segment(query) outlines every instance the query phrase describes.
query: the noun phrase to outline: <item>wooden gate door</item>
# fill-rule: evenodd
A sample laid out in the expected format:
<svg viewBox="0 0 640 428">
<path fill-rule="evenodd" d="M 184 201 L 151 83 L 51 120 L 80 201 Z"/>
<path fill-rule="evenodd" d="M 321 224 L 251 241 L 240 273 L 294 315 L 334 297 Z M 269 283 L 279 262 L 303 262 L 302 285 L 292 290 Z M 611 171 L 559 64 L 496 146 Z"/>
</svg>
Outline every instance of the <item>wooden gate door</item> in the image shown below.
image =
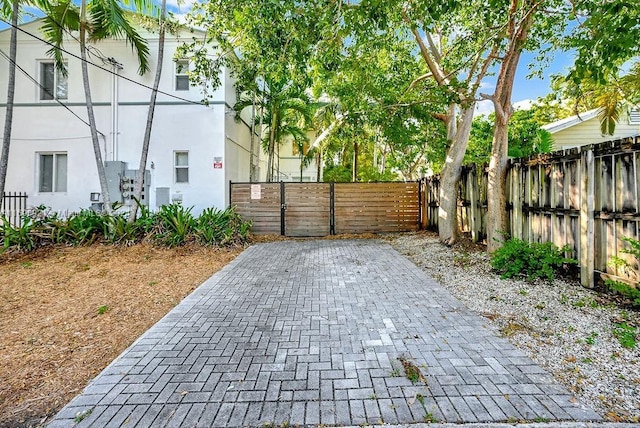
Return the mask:
<svg viewBox="0 0 640 428">
<path fill-rule="evenodd" d="M 284 211 L 285 219 L 284 223 L 286 236 L 326 236 L 330 234 L 331 212 L 331 208 L 330 183 L 284 183 L 284 194 L 285 200 Z"/>
</svg>

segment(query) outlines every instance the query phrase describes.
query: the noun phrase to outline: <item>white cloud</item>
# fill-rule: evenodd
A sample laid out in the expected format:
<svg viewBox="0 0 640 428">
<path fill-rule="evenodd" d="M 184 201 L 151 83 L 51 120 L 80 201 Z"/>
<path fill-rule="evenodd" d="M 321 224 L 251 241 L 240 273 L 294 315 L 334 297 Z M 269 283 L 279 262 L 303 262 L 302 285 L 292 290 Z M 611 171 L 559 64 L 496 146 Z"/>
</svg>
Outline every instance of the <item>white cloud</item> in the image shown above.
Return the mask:
<svg viewBox="0 0 640 428">
<path fill-rule="evenodd" d="M 514 103 L 513 102 L 513 106 L 514 110 L 530 110 L 533 105 L 534 103 L 535 105 L 535 100 L 529 99 L 523 99 L 525 100 L 518 101 Z"/>
<path fill-rule="evenodd" d="M 493 102 L 489 100 L 483 100 L 477 102 L 474 114 L 474 117 L 483 116 L 488 116 L 489 114 L 494 112 L 494 109 Z"/>
<path fill-rule="evenodd" d="M 171 11 L 178 12 L 175 14 L 184 14 L 192 9 L 197 0 L 167 0 L 167 6 Z"/>
</svg>

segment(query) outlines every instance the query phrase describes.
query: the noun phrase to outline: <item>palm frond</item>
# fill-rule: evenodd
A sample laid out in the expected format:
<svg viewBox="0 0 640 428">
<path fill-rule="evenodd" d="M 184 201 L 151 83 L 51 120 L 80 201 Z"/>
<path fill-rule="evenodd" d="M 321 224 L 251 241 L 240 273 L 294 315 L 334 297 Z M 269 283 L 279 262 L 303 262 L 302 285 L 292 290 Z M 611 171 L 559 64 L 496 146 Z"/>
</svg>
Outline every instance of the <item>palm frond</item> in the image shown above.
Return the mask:
<svg viewBox="0 0 640 428">
<path fill-rule="evenodd" d="M 45 15 L 42 21 L 41 31 L 45 40 L 53 45 L 46 53 L 53 58 L 56 68 L 60 70 L 63 76 L 67 76 L 67 70 L 62 53 L 62 48 L 67 32 L 75 31 L 79 30 L 80 14 L 79 8 L 70 0 L 65 0 L 46 5 Z"/>
<path fill-rule="evenodd" d="M 613 135 L 617 123 L 620 117 L 620 95 L 618 91 L 612 90 L 604 91 L 596 98 L 597 105 L 601 106 L 598 115 L 600 122 L 601 131 L 602 135 Z"/>
<path fill-rule="evenodd" d="M 132 48 L 138 59 L 139 66 L 138 73 L 141 75 L 149 70 L 149 62 L 148 64 L 149 50 L 148 45 L 146 41 L 131 25 L 127 16 L 127 12 L 122 8 L 117 0 L 92 0 L 89 6 L 92 32 L 89 37 L 90 41 L 97 41 L 112 37 L 121 37 L 125 38 Z"/>
</svg>

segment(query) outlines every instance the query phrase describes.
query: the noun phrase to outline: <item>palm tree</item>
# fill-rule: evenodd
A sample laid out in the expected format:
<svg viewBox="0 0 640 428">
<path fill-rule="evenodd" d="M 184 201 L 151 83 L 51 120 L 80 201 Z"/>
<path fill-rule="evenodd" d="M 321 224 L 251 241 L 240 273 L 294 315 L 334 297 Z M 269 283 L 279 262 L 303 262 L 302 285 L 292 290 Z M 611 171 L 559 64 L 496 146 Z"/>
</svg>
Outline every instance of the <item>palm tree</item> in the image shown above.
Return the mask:
<svg viewBox="0 0 640 428">
<path fill-rule="evenodd" d="M 157 64 L 155 76 L 149 104 L 148 114 L 142 148 L 140 162 L 134 185 L 134 202 L 131 206 L 128 222 L 131 224 L 135 222 L 138 208 L 141 199 L 144 182 L 144 177 L 148 156 L 152 128 L 156 102 L 161 75 L 164 55 L 164 47 L 166 27 L 165 23 L 166 15 L 166 0 L 162 0 L 159 24 L 159 39 Z"/>
<path fill-rule="evenodd" d="M 11 16 L 10 44 L 9 61 L 9 68 L 7 94 L 7 102 L 4 127 L 2 149 L 0 155 L 0 209 L 2 206 L 8 165 L 9 151 L 11 137 L 15 87 L 15 78 L 17 51 L 17 27 L 20 8 L 17 0 L 10 2 L 7 0 L 1 0 L 0 9 L 1 16 Z"/>
<path fill-rule="evenodd" d="M 276 148 L 282 144 L 287 137 L 293 137 L 295 141 L 302 137 L 306 138 L 306 133 L 313 116 L 313 104 L 303 88 L 284 80 L 266 78 L 262 90 L 258 89 L 256 98 L 243 96 L 234 106 L 235 112 L 240 112 L 245 108 L 257 104 L 263 112 L 263 119 L 267 132 L 263 140 L 263 149 L 268 154 L 267 169 L 267 181 L 272 182 L 274 178 Z"/>
<path fill-rule="evenodd" d="M 87 62 L 87 42 L 93 42 L 109 38 L 115 38 L 124 37 L 132 46 L 137 55 L 140 75 L 144 74 L 148 69 L 148 60 L 149 50 L 146 42 L 138 32 L 132 27 L 127 18 L 124 6 L 134 7 L 138 10 L 151 10 L 150 4 L 145 0 L 136 0 L 132 3 L 113 0 L 82 0 L 79 7 L 70 0 L 62 0 L 50 5 L 45 11 L 44 23 L 42 30 L 46 40 L 54 46 L 48 53 L 55 59 L 56 67 L 66 74 L 66 68 L 63 61 L 62 48 L 65 38 L 74 31 L 79 31 L 78 41 L 80 48 L 81 66 L 88 118 L 96 164 L 99 178 L 105 211 L 111 213 L 112 209 L 96 124 L 92 101 Z"/>
</svg>

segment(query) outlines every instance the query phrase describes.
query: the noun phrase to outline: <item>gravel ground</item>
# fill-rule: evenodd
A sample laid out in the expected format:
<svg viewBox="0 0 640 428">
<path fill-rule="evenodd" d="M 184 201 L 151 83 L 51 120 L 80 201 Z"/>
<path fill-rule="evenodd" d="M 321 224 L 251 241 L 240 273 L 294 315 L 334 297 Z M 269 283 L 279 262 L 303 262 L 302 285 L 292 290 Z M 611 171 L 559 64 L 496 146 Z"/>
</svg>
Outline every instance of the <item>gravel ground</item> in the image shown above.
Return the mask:
<svg viewBox="0 0 640 428">
<path fill-rule="evenodd" d="M 469 308 L 485 317 L 489 325 L 519 348 L 527 352 L 532 359 L 554 375 L 556 379 L 609 421 L 640 422 L 640 343 L 633 349 L 623 348 L 613 333 L 616 323 L 624 322 L 635 327 L 640 327 L 639 312 L 620 309 L 601 296 L 582 287 L 577 281 L 556 279 L 552 284 L 546 281 L 503 280 L 491 270 L 488 254 L 472 246 L 459 246 L 453 249 L 440 245 L 436 235 L 427 232 L 389 237 L 390 244 L 438 281 Z M 636 340 L 640 341 L 640 337 L 636 332 Z"/>
</svg>

